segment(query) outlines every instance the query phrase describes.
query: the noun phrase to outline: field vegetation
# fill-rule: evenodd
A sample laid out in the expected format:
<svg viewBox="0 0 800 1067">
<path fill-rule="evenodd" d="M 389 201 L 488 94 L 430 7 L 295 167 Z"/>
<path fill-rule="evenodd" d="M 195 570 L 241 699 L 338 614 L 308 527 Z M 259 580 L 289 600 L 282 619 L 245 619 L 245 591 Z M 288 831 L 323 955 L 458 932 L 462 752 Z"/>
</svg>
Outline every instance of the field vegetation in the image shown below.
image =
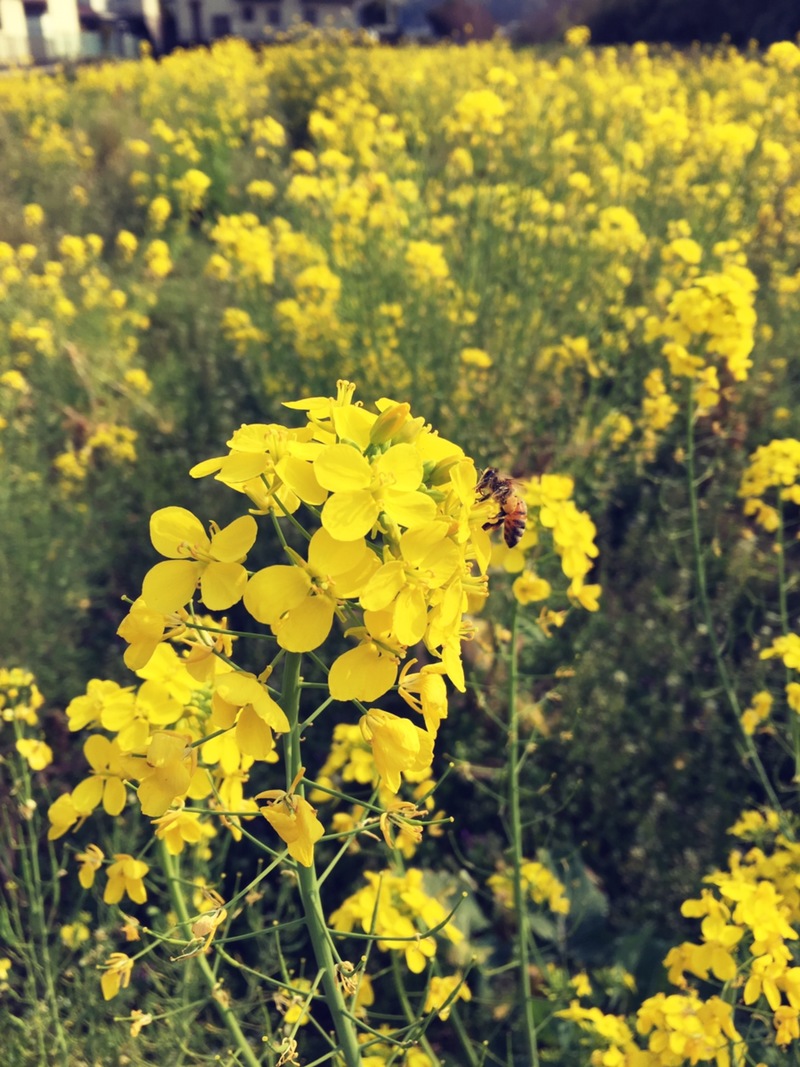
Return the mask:
<svg viewBox="0 0 800 1067">
<path fill-rule="evenodd" d="M 76 70 L 13 73 L 0 81 L 0 711 L 0 1025 L 7 1064 L 170 1064 L 644 1067 L 793 1063 L 800 1058 L 800 858 L 796 788 L 800 766 L 800 639 L 797 544 L 800 503 L 800 48 L 782 41 L 764 50 L 592 47 L 582 26 L 556 47 L 514 50 L 505 44 L 392 48 L 311 30 L 260 51 L 233 40 L 202 50 Z"/>
</svg>

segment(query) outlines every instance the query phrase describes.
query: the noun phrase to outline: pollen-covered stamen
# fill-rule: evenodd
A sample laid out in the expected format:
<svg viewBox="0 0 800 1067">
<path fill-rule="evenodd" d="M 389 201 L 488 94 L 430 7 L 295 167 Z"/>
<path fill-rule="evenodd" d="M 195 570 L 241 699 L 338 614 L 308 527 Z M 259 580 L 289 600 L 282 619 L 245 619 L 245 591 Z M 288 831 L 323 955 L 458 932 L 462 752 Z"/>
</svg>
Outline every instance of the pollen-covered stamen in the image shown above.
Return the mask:
<svg viewBox="0 0 800 1067">
<path fill-rule="evenodd" d="M 207 563 L 212 562 L 214 558 L 210 551 L 207 547 L 202 547 L 196 543 L 192 544 L 182 540 L 177 546 L 177 554 L 181 557 Z"/>
</svg>

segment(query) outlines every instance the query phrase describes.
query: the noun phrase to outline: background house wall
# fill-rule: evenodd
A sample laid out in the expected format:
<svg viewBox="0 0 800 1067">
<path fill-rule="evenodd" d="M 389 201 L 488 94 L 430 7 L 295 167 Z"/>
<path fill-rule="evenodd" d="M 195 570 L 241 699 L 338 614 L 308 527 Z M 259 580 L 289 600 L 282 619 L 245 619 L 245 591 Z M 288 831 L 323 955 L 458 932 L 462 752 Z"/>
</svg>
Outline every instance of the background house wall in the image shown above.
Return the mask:
<svg viewBox="0 0 800 1067">
<path fill-rule="evenodd" d="M 235 35 L 251 41 L 261 41 L 271 33 L 302 22 L 323 25 L 354 28 L 357 24 L 352 5 L 347 3 L 332 3 L 327 0 L 174 0 L 172 7 L 175 23 L 177 43 L 183 45 L 208 42 L 229 35 Z"/>
<path fill-rule="evenodd" d="M 53 59 L 58 58 L 76 58 L 80 53 L 81 32 L 77 4 L 76 0 L 47 0 L 47 11 L 37 18 L 44 44 L 45 55 L 37 58 Z M 34 27 L 29 20 L 29 32 L 33 52 Z"/>
<path fill-rule="evenodd" d="M 22 0 L 0 0 L 0 63 L 23 63 L 28 61 L 29 57 L 28 29 Z"/>
</svg>

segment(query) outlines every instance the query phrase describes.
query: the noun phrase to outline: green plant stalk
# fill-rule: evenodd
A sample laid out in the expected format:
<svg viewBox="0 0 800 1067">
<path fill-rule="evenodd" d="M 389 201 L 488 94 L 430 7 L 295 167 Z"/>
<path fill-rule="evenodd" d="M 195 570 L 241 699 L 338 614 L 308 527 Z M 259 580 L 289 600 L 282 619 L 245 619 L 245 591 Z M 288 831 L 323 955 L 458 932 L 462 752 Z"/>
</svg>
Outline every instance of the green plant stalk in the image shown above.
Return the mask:
<svg viewBox="0 0 800 1067">
<path fill-rule="evenodd" d="M 474 1051 L 471 1040 L 462 1020 L 461 1021 L 460 1013 L 457 1003 L 454 1002 L 451 1006 L 451 1011 L 449 1021 L 459 1041 L 461 1047 L 468 1061 L 469 1067 L 479 1067 L 479 1060 Z"/>
<path fill-rule="evenodd" d="M 701 611 L 720 680 L 735 719 L 741 728 L 741 707 L 728 668 L 717 640 L 708 592 L 706 570 L 701 540 L 697 491 L 695 438 L 694 431 L 694 389 L 692 384 L 689 390 L 687 425 L 687 472 L 693 552 Z M 751 736 L 742 729 L 742 735 L 747 753 L 761 784 L 775 811 L 781 814 L 783 807 L 770 781 Z"/>
<path fill-rule="evenodd" d="M 238 1020 L 231 1006 L 213 995 L 218 982 L 205 954 L 202 952 L 195 957 L 217 1010 L 235 1045 L 244 1063 L 251 1067 L 260 1067 L 260 1060 L 254 1053 L 241 1028 Z M 160 863 L 166 875 L 171 902 L 182 925 L 190 932 L 191 919 L 177 868 L 177 860 L 169 854 L 163 841 L 159 841 Z"/>
<path fill-rule="evenodd" d="M 44 891 L 39 856 L 38 820 L 22 818 L 21 824 L 24 841 L 21 848 L 22 867 L 29 896 L 29 910 L 31 918 L 31 932 L 37 943 L 42 965 L 36 967 L 42 977 L 58 1049 L 65 1062 L 69 1052 L 67 1040 L 61 1022 L 58 999 L 54 978 L 52 958 L 50 951 L 48 926 L 45 915 Z M 20 774 L 16 780 L 23 782 L 23 798 L 26 802 L 33 794 L 31 778 L 27 763 L 22 757 L 19 761 Z M 17 740 L 22 736 L 18 722 L 14 721 Z"/>
<path fill-rule="evenodd" d="M 361 1060 L 356 1027 L 347 1010 L 343 996 L 336 979 L 336 967 L 321 902 L 320 891 L 315 868 L 297 864 L 298 881 L 305 920 L 317 964 L 322 972 L 322 981 L 326 1002 L 333 1021 L 339 1046 L 347 1067 L 359 1067 Z M 290 732 L 286 739 L 286 765 L 287 789 L 301 770 L 299 709 L 301 692 L 300 677 L 301 654 L 288 652 L 284 666 L 281 705 L 290 723 Z"/>
<path fill-rule="evenodd" d="M 399 953 L 391 950 L 391 964 L 395 988 L 406 1021 L 412 1026 L 420 1021 L 410 1002 L 403 978 L 403 974 L 399 959 Z M 415 1040 L 427 1055 L 433 1067 L 440 1067 L 441 1062 L 423 1032 Z"/>
<path fill-rule="evenodd" d="M 515 599 L 513 611 L 509 671 L 508 700 L 509 704 L 508 777 L 508 797 L 511 843 L 513 862 L 513 896 L 518 925 L 518 965 L 524 1024 L 524 1031 L 531 1067 L 538 1067 L 539 1060 L 530 971 L 528 915 L 521 871 L 523 852 L 519 773 L 521 756 L 518 709 L 518 651 L 520 606 Z"/>
<path fill-rule="evenodd" d="M 785 558 L 786 544 L 784 520 L 784 505 L 779 493 L 778 509 L 779 513 L 779 521 L 777 533 L 778 561 L 778 582 L 779 608 L 782 634 L 787 637 L 790 632 L 787 593 L 786 562 Z M 792 708 L 788 706 L 789 728 L 794 756 L 795 769 L 794 778 L 796 782 L 800 782 L 800 717 Z M 791 672 L 787 667 L 785 672 L 787 685 L 791 680 Z"/>
</svg>

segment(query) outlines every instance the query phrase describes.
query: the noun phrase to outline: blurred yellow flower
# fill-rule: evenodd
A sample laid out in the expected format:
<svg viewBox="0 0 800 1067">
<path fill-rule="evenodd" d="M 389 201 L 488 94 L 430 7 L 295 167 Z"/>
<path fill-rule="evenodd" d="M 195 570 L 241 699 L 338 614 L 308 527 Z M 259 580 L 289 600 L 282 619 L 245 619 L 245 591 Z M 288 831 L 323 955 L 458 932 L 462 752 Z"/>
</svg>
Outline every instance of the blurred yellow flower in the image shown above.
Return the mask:
<svg viewBox="0 0 800 1067">
<path fill-rule="evenodd" d="M 126 894 L 134 902 L 139 904 L 146 903 L 147 895 L 143 880 L 150 870 L 148 865 L 128 854 L 115 854 L 113 862 L 109 866 L 107 870 L 108 881 L 103 896 L 104 902 L 108 904 L 118 904 Z"/>
</svg>

